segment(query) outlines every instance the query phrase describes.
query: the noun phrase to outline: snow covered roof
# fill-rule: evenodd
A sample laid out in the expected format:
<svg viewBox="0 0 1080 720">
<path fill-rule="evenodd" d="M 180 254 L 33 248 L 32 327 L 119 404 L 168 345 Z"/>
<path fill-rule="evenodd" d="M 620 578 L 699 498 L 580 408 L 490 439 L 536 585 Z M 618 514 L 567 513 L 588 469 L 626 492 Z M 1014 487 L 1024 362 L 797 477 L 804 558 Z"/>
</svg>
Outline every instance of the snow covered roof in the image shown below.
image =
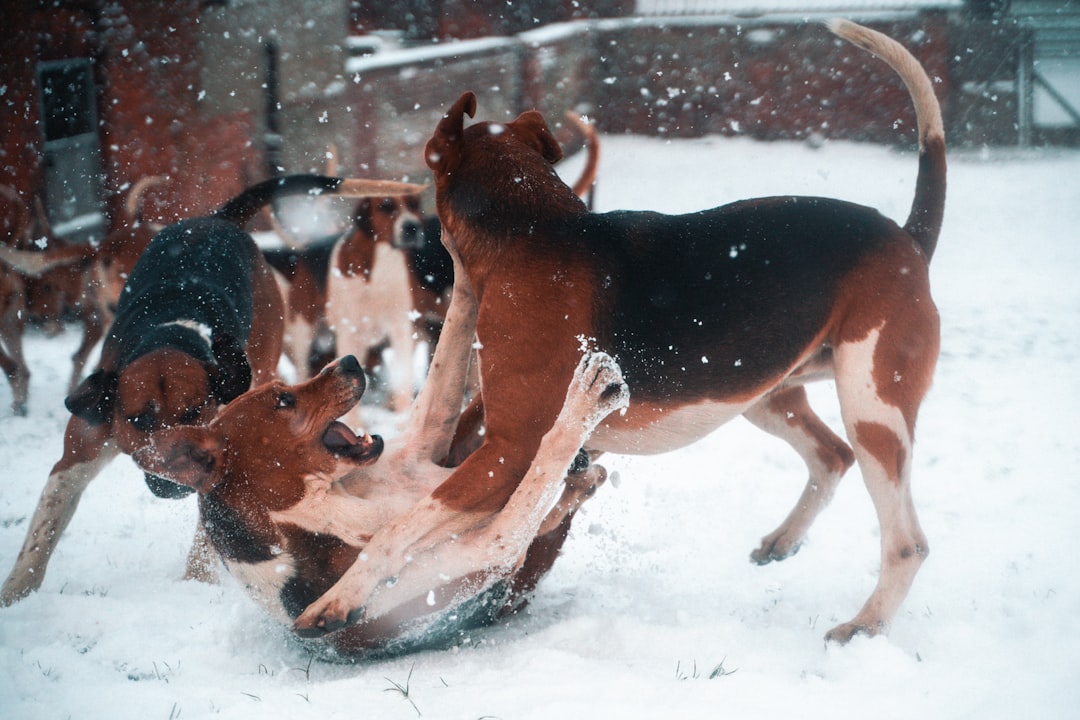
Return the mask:
<svg viewBox="0 0 1080 720">
<path fill-rule="evenodd" d="M 809 12 L 813 13 L 834 12 L 840 13 L 848 12 L 889 11 L 937 9 L 953 9 L 962 7 L 964 0 L 636 0 L 635 14 L 642 15 L 747 15 Z"/>
</svg>

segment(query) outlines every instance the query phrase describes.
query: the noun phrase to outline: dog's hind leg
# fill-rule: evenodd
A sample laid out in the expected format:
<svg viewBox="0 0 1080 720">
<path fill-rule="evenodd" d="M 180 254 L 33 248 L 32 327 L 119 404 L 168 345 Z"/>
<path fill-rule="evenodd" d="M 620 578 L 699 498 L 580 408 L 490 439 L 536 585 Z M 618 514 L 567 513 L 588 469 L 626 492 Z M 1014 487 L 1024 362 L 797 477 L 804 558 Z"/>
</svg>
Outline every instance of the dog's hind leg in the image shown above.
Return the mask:
<svg viewBox="0 0 1080 720">
<path fill-rule="evenodd" d="M 14 567 L 0 590 L 0 605 L 7 606 L 24 597 L 41 586 L 49 560 L 62 534 L 72 518 L 85 489 L 101 470 L 117 453 L 115 442 L 108 441 L 109 430 L 107 425 L 91 426 L 77 417 L 72 417 L 66 431 L 63 456 L 53 468 L 41 495 Z"/>
<path fill-rule="evenodd" d="M 607 479 L 607 471 L 602 465 L 592 464 L 578 471 L 576 462 L 567 475 L 563 492 L 542 523 L 517 569 L 512 576 L 503 608 L 498 613 L 500 617 L 516 613 L 525 607 L 529 598 L 541 579 L 545 576 L 561 553 L 561 549 L 568 537 L 572 521 L 584 502 L 590 498 Z"/>
<path fill-rule="evenodd" d="M 12 411 L 19 416 L 25 416 L 28 411 L 28 400 L 30 372 L 24 357 L 22 342 L 23 328 L 17 313 L 22 312 L 18 307 L 14 307 L 0 318 L 0 368 L 8 378 L 12 389 Z"/>
<path fill-rule="evenodd" d="M 835 355 L 837 386 L 845 428 L 876 511 L 880 527 L 881 565 L 877 586 L 855 618 L 832 629 L 825 639 L 845 642 L 858 633 L 873 635 L 884 631 L 905 598 L 917 572 L 928 553 L 928 543 L 916 516 L 910 485 L 914 425 L 918 407 L 929 386 L 938 351 L 937 315 L 932 303 L 915 301 L 906 306 L 903 320 L 885 322 L 862 339 L 838 344 Z"/>
<path fill-rule="evenodd" d="M 744 417 L 761 429 L 787 442 L 807 464 L 809 479 L 798 502 L 778 528 L 764 537 L 759 547 L 751 553 L 751 561 L 762 565 L 789 557 L 797 552 L 808 530 L 818 515 L 829 503 L 842 476 L 856 462 L 851 448 L 826 425 L 811 409 L 804 386 L 795 386 L 781 389 L 769 394 L 744 413 Z"/>
</svg>

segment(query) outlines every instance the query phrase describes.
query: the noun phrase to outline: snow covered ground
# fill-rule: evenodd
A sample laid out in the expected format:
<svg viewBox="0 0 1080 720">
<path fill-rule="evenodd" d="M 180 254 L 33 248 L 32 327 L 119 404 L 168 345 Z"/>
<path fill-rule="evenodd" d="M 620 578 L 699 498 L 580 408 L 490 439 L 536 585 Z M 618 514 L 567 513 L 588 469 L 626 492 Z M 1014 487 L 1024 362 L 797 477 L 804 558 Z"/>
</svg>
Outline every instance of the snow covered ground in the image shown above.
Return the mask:
<svg viewBox="0 0 1080 720">
<path fill-rule="evenodd" d="M 604 486 L 579 515 L 565 551 L 524 616 L 474 634 L 459 647 L 346 666 L 315 661 L 282 627 L 270 623 L 232 580 L 210 586 L 179 580 L 195 520 L 195 503 L 154 500 L 129 460 L 121 457 L 90 487 L 50 566 L 42 591 L 0 613 L 0 716 L 7 718 L 505 718 L 981 718 L 1065 718 L 1080 713 L 1080 563 L 1075 557 L 1080 457 L 1080 383 L 1080 152 L 992 150 L 953 153 L 947 218 L 931 274 L 943 319 L 943 350 L 935 384 L 920 416 L 914 475 L 915 498 L 932 551 L 888 638 L 858 639 L 845 648 L 824 645 L 825 630 L 853 615 L 873 587 L 878 567 L 878 525 L 856 470 L 851 472 L 796 558 L 762 568 L 750 564 L 747 553 L 785 516 L 801 490 L 804 470 L 793 452 L 740 419 L 688 450 L 651 458 L 607 458 L 622 481 Z M 684 211 L 760 194 L 822 194 L 864 202 L 902 220 L 911 201 L 916 157 L 878 147 L 832 142 L 817 150 L 794 143 L 762 144 L 740 139 L 663 140 L 604 136 L 598 202 L 600 209 L 620 207 Z M 33 373 L 29 418 L 11 417 L 7 384 L 0 387 L 0 572 L 10 569 L 43 483 L 62 446 L 63 390 L 76 337 L 70 332 L 59 338 L 28 337 Z M 838 418 L 829 386 L 818 388 L 816 404 L 835 426 Z"/>
</svg>

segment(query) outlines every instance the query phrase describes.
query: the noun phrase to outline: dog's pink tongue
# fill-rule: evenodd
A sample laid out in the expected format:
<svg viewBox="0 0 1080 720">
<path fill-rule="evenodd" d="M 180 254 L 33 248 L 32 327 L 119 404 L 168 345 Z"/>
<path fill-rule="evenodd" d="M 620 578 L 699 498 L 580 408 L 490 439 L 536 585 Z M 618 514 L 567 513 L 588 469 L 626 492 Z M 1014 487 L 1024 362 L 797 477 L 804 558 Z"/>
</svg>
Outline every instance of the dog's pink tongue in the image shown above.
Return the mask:
<svg viewBox="0 0 1080 720">
<path fill-rule="evenodd" d="M 326 430 L 323 437 L 323 442 L 328 448 L 333 450 L 346 451 L 360 442 L 359 438 L 343 423 L 339 421 L 335 421 Z"/>
<path fill-rule="evenodd" d="M 324 433 L 323 438 L 324 446 L 332 452 L 359 461 L 370 460 L 378 457 L 383 448 L 383 440 L 378 436 L 366 435 L 359 437 L 341 421 L 333 421 Z"/>
</svg>

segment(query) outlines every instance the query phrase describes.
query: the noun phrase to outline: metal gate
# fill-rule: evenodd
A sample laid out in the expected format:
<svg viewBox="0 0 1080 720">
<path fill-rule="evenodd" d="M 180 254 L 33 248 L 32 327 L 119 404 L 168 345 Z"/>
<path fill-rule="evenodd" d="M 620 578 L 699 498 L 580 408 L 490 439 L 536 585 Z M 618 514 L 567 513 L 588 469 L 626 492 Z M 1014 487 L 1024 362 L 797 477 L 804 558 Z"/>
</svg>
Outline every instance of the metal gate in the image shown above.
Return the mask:
<svg viewBox="0 0 1080 720">
<path fill-rule="evenodd" d="M 1013 0 L 1009 13 L 1025 28 L 1030 30 L 1032 40 L 1021 63 L 1020 96 L 1020 143 L 1025 144 L 1040 140 L 1075 142 L 1080 138 L 1080 0 Z"/>
</svg>

